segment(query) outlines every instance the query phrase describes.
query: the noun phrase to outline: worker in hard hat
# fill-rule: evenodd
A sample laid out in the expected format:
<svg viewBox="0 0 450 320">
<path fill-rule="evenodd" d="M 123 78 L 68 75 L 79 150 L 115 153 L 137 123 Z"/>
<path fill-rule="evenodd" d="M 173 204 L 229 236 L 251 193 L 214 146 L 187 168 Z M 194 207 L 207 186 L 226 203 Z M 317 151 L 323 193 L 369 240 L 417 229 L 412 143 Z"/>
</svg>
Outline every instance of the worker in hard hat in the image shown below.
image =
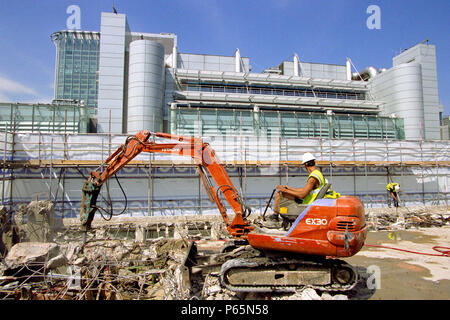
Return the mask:
<svg viewBox="0 0 450 320">
<path fill-rule="evenodd" d="M 310 153 L 305 153 L 302 158 L 302 164 L 309 174 L 308 178 L 304 187 L 302 188 L 295 188 L 285 185 L 277 185 L 278 190 L 275 196 L 274 205 L 274 212 L 277 216 L 279 214 L 278 210 L 281 196 L 294 201 L 300 204 L 311 204 L 316 199 L 317 195 L 321 189 L 327 182 L 321 171 L 316 168 L 315 157 Z M 336 198 L 341 195 L 333 191 L 329 190 L 325 196 L 327 198 Z"/>
<path fill-rule="evenodd" d="M 397 207 L 399 206 L 399 197 L 398 193 L 401 192 L 400 186 L 398 183 L 392 182 L 387 185 L 387 191 L 391 194 L 389 195 L 393 198 L 394 206 Z M 391 204 L 390 197 L 388 197 L 388 206 L 391 207 Z"/>
</svg>

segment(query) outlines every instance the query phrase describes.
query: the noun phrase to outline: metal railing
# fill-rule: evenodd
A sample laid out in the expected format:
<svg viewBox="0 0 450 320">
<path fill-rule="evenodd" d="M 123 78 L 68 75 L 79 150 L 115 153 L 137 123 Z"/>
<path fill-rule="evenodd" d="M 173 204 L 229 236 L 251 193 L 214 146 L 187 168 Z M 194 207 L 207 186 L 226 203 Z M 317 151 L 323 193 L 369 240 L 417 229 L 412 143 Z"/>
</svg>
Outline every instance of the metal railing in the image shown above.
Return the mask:
<svg viewBox="0 0 450 320">
<path fill-rule="evenodd" d="M 336 99 L 355 100 L 366 100 L 366 96 L 364 92 L 333 91 L 323 89 L 301 88 L 295 89 L 273 88 L 268 87 L 266 88 L 262 87 L 244 86 L 216 85 L 202 84 L 189 84 L 182 86 L 183 90 L 191 91 L 212 92 L 232 93 L 243 94 L 279 95 L 282 96 L 310 97 L 315 98 Z"/>
</svg>

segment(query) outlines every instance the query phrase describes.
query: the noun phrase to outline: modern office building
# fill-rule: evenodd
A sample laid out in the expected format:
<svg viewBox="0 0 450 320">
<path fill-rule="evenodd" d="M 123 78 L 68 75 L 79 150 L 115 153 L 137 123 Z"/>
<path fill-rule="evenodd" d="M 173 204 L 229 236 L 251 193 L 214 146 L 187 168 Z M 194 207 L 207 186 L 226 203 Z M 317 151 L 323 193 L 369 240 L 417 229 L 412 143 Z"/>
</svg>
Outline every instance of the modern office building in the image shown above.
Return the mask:
<svg viewBox="0 0 450 320">
<path fill-rule="evenodd" d="M 51 38 L 56 47 L 56 60 L 54 93 L 56 99 L 75 99 L 79 101 L 83 101 L 85 105 L 89 106 L 92 115 L 96 115 L 98 96 L 98 80 L 99 60 L 100 32 L 72 31 L 60 31 L 52 34 Z"/>
<path fill-rule="evenodd" d="M 441 139 L 444 140 L 450 140 L 450 116 L 447 116 L 442 119 L 442 123 L 440 127 L 441 133 Z"/>
<path fill-rule="evenodd" d="M 55 98 L 84 99 L 96 112 L 91 112 L 97 120 L 97 132 L 133 133 L 144 129 L 190 135 L 207 136 L 224 134 L 262 136 L 388 139 L 440 139 L 439 114 L 444 108 L 439 105 L 437 81 L 435 45 L 420 43 L 393 58 L 393 65 L 390 69 L 370 67 L 358 72 L 350 59 L 342 58 L 344 65 L 303 62 L 294 52 L 291 61 L 283 61 L 277 66 L 266 69 L 260 73 L 252 72 L 250 60 L 237 49 L 228 56 L 179 52 L 177 35 L 145 33 L 131 31 L 125 14 L 106 13 L 102 12 L 99 32 L 59 31 L 52 36 L 57 48 L 55 79 Z"/>
<path fill-rule="evenodd" d="M 52 103 L 20 103 L 0 102 L 0 130 L 11 132 L 48 133 L 72 133 L 76 134 L 89 132 L 89 107 L 70 100 L 53 100 Z"/>
</svg>

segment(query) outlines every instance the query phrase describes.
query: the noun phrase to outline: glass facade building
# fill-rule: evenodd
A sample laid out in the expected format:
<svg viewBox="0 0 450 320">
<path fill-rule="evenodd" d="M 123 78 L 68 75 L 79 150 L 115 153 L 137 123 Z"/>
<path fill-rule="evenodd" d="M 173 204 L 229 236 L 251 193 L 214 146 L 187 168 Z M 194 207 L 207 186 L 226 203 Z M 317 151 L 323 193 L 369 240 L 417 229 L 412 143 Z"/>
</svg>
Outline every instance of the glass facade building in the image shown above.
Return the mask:
<svg viewBox="0 0 450 320">
<path fill-rule="evenodd" d="M 388 139 L 401 140 L 405 139 L 403 119 L 372 115 L 328 114 L 313 112 L 280 111 L 258 110 L 260 111 L 217 108 L 179 108 L 172 109 L 171 122 L 171 131 L 175 134 L 190 136 L 215 136 L 236 135 L 293 138 L 321 138 L 344 139 Z"/>
<path fill-rule="evenodd" d="M 393 58 L 393 68 L 369 67 L 355 73 L 348 58 L 345 64 L 331 64 L 300 61 L 295 53 L 291 61 L 284 60 L 278 66 L 265 69 L 260 73 L 252 71 L 249 57 L 242 57 L 238 48 L 233 55 L 196 54 L 179 52 L 176 34 L 162 33 L 158 34 L 134 32 L 130 29 L 125 13 L 101 12 L 100 32 L 78 31 L 59 31 L 50 36 L 56 47 L 55 99 L 76 99 L 88 106 L 93 132 L 129 133 L 151 128 L 173 133 L 201 131 L 204 136 L 209 129 L 211 134 L 226 131 L 238 134 L 252 132 L 257 135 L 273 135 L 299 137 L 361 138 L 376 139 L 439 139 L 439 112 L 442 108 L 438 102 L 435 46 L 421 43 Z M 156 53 L 151 50 L 137 50 L 144 42 L 147 48 L 154 46 L 163 47 L 163 51 Z M 236 116 L 239 112 L 240 122 L 236 130 Z M 193 110 L 196 115 L 190 120 Z"/>
<path fill-rule="evenodd" d="M 61 31 L 52 34 L 51 38 L 56 47 L 55 84 L 55 99 L 75 99 L 79 101 L 84 101 L 84 104 L 90 107 L 88 112 L 92 115 L 96 114 L 98 102 L 98 81 L 99 59 L 100 32 L 72 31 Z"/>
<path fill-rule="evenodd" d="M 87 133 L 89 128 L 89 117 L 87 113 L 88 107 L 75 104 L 37 104 L 15 103 L 0 103 L 0 130 L 12 132 L 55 133 Z"/>
</svg>

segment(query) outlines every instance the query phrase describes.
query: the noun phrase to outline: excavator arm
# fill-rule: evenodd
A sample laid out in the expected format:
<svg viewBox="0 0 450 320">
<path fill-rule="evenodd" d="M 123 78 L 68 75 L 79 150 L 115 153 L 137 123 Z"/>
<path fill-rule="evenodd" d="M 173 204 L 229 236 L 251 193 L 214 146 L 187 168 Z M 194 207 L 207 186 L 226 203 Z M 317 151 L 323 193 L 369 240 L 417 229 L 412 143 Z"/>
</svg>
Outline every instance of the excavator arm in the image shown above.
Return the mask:
<svg viewBox="0 0 450 320">
<path fill-rule="evenodd" d="M 246 219 L 250 209 L 244 203 L 232 183 L 226 171 L 219 161 L 210 145 L 199 138 L 179 136 L 165 133 L 154 133 L 144 130 L 136 134 L 128 137 L 125 142 L 105 160 L 106 167 L 91 172 L 82 189 L 82 199 L 80 213 L 80 219 L 83 227 L 88 231 L 91 227 L 91 223 L 98 208 L 96 204 L 99 193 L 103 184 L 142 152 L 151 153 L 160 153 L 184 156 L 189 156 L 194 160 L 210 201 L 215 202 L 224 221 L 230 235 L 237 239 L 247 239 L 247 234 L 254 229 Z M 235 213 L 234 219 L 230 222 L 226 209 L 219 197 L 220 191 Z M 173 143 L 156 143 L 149 140 L 151 136 L 177 141 Z M 213 185 L 208 173 L 213 179 L 217 187 Z"/>
<path fill-rule="evenodd" d="M 343 261 L 328 257 L 348 257 L 357 253 L 363 247 L 367 232 L 363 203 L 356 196 L 343 196 L 333 199 L 321 198 L 306 206 L 291 203 L 286 207 L 287 213 L 293 217 L 290 229 L 286 231 L 253 227 L 247 220 L 247 209 L 233 185 L 226 171 L 217 158 L 213 149 L 199 138 L 177 136 L 164 133 L 152 133 L 145 130 L 127 138 L 125 142 L 105 160 L 105 164 L 91 173 L 83 187 L 80 218 L 85 230 L 89 229 L 95 213 L 99 208 L 96 204 L 102 185 L 110 178 L 142 152 L 171 154 L 190 157 L 194 160 L 210 200 L 215 202 L 230 234 L 234 239 L 243 241 L 233 241 L 231 248 L 235 245 L 248 244 L 258 252 L 253 256 L 245 256 L 251 252 L 245 250 L 229 252 L 237 255 L 230 259 L 222 265 L 219 278 L 220 284 L 232 291 L 252 292 L 293 292 L 306 286 L 324 291 L 351 290 L 358 283 L 358 274 L 355 268 Z M 231 223 L 219 194 L 220 192 L 234 211 L 235 216 Z M 151 136 L 172 140 L 172 143 L 156 143 L 150 140 Z M 278 251 L 281 255 L 272 255 Z M 239 255 L 245 251 L 244 257 Z"/>
</svg>

